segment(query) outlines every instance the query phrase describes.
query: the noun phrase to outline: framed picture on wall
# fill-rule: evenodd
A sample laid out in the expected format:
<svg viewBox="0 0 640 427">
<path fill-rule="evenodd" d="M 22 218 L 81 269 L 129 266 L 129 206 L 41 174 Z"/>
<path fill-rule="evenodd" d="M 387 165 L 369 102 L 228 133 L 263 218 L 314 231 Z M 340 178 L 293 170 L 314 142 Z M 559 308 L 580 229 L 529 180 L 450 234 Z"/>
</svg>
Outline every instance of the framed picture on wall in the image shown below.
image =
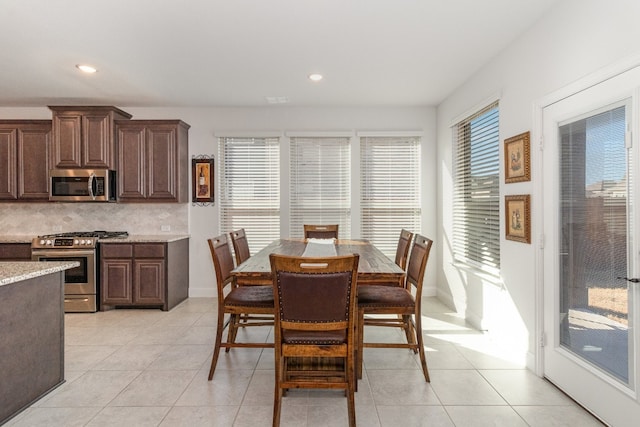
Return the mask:
<svg viewBox="0 0 640 427">
<path fill-rule="evenodd" d="M 505 197 L 505 219 L 506 239 L 526 243 L 531 243 L 531 224 L 530 201 L 530 195 L 511 195 Z"/>
<path fill-rule="evenodd" d="M 504 143 L 505 183 L 511 183 L 529 181 L 531 180 L 530 163 L 530 134 L 528 131 L 519 135 L 506 139 Z"/>
<path fill-rule="evenodd" d="M 192 201 L 195 203 L 210 203 L 214 202 L 214 158 L 194 158 L 192 161 Z"/>
</svg>

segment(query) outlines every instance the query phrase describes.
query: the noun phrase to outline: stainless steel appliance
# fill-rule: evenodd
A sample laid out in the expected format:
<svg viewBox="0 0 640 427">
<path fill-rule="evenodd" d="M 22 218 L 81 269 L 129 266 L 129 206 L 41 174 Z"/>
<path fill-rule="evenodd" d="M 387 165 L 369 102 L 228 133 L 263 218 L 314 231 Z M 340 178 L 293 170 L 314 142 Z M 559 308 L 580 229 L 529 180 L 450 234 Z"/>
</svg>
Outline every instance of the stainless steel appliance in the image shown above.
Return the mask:
<svg viewBox="0 0 640 427">
<path fill-rule="evenodd" d="M 31 245 L 32 261 L 79 261 L 79 266 L 65 271 L 65 295 L 64 304 L 65 312 L 96 312 L 98 308 L 98 264 L 98 253 L 97 249 L 100 239 L 111 238 L 119 238 L 128 236 L 127 232 L 119 231 L 113 232 L 99 231 L 91 232 L 73 232 L 39 236 L 33 239 Z"/>
<path fill-rule="evenodd" d="M 117 184 L 115 171 L 103 169 L 96 169 L 92 170 L 86 169 L 54 169 L 50 171 L 50 189 L 49 200 L 54 201 L 79 202 L 116 202 L 116 188 Z"/>
</svg>

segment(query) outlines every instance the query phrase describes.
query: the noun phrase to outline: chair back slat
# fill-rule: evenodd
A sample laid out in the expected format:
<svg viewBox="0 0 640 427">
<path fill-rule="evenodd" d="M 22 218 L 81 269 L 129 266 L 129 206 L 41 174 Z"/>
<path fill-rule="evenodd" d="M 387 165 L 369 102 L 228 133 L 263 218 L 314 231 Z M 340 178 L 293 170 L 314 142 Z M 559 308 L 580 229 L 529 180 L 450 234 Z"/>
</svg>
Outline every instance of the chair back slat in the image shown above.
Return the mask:
<svg viewBox="0 0 640 427">
<path fill-rule="evenodd" d="M 397 249 L 395 257 L 395 263 L 404 270 L 406 270 L 406 267 L 409 251 L 413 236 L 413 233 L 405 229 L 402 229 L 398 242 Z"/>
<path fill-rule="evenodd" d="M 208 242 L 214 267 L 217 285 L 219 299 L 224 299 L 224 289 L 233 279 L 231 272 L 234 268 L 234 264 L 227 236 L 228 235 L 224 234 L 207 240 Z"/>
<path fill-rule="evenodd" d="M 414 243 L 412 247 L 407 269 L 406 287 L 410 290 L 411 285 L 415 286 L 416 290 L 416 300 L 421 299 L 425 271 L 431 248 L 433 241 L 428 238 L 418 234 L 415 234 Z"/>
<path fill-rule="evenodd" d="M 311 238 L 319 238 L 323 239 L 338 238 L 338 230 L 339 226 L 338 224 L 320 225 L 304 224 L 304 236 L 306 239 Z"/>
<path fill-rule="evenodd" d="M 245 228 L 233 231 L 230 233 L 236 259 L 236 264 L 239 265 L 251 257 L 251 255 L 245 230 Z"/>
</svg>

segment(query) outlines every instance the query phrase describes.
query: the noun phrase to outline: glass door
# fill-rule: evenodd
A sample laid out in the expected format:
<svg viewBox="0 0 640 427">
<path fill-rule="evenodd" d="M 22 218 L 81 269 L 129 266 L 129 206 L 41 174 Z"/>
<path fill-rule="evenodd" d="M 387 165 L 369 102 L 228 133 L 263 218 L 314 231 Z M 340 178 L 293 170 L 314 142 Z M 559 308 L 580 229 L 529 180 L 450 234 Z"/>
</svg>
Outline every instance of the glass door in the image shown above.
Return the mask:
<svg viewBox="0 0 640 427">
<path fill-rule="evenodd" d="M 544 375 L 572 397 L 606 422 L 615 426 L 633 425 L 639 418 L 638 387 L 637 332 L 634 327 L 638 320 L 634 302 L 637 298 L 638 285 L 627 279 L 638 277 L 638 241 L 634 201 L 637 197 L 635 185 L 637 149 L 632 134 L 637 81 L 623 75 L 564 99 L 543 109 L 544 155 L 544 233 L 547 244 L 544 251 L 544 323 L 546 342 L 544 346 Z"/>
</svg>

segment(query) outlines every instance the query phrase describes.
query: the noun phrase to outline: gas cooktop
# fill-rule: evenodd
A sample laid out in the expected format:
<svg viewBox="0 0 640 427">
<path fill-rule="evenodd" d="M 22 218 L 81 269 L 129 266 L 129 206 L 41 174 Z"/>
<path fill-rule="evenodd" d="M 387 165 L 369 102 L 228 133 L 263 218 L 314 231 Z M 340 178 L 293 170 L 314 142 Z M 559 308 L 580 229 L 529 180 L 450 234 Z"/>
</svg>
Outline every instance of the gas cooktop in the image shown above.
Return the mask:
<svg viewBox="0 0 640 427">
<path fill-rule="evenodd" d="M 53 234 L 38 236 L 38 238 L 62 238 L 66 237 L 75 238 L 95 238 L 102 239 L 109 238 L 128 237 L 128 232 L 124 231 L 106 231 L 96 230 L 98 231 L 74 232 L 69 232 Z"/>
</svg>

